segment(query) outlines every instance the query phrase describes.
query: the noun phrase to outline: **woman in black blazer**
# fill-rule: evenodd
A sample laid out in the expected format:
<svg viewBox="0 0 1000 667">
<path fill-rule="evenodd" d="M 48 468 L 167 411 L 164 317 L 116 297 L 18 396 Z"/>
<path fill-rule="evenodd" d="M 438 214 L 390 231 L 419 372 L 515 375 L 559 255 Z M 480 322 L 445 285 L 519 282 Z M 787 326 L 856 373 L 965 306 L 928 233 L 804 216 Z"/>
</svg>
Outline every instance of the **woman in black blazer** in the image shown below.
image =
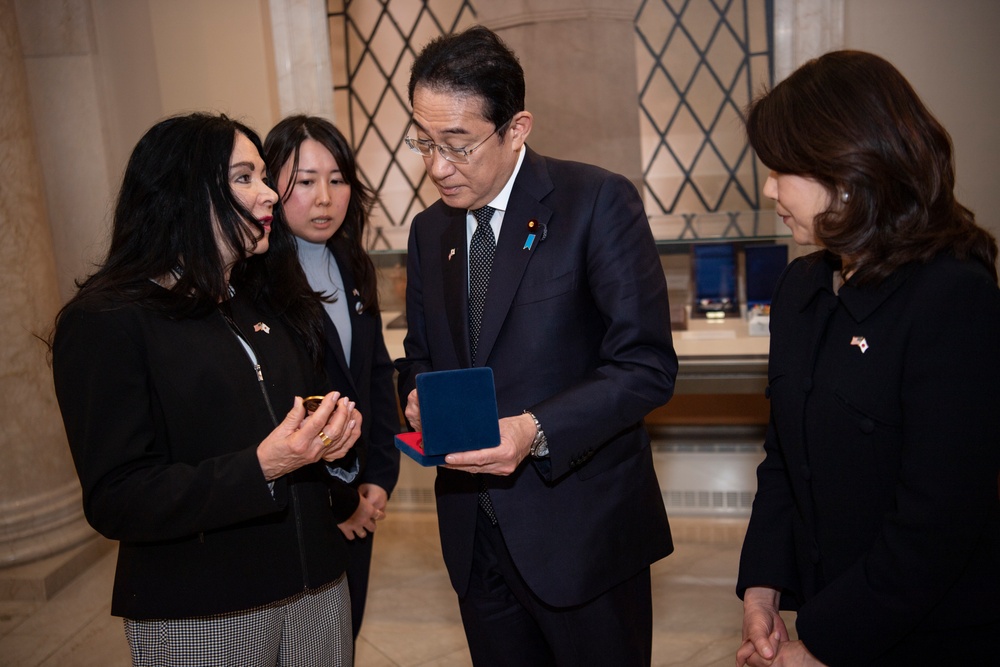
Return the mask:
<svg viewBox="0 0 1000 667">
<path fill-rule="evenodd" d="M 265 138 L 265 157 L 270 173 L 274 174 L 281 203 L 274 224 L 288 228 L 295 238 L 299 261 L 311 288 L 320 295 L 324 305 L 322 319 L 325 332 L 325 366 L 332 386 L 352 397 L 366 416 L 358 449 L 363 459 L 362 472 L 342 501 L 354 507 L 354 513 L 339 526 L 349 543 L 350 562 L 348 570 L 354 637 L 358 634 L 363 617 L 376 521 L 385 517 L 386 504 L 399 476 L 399 453 L 394 444 L 394 435 L 401 429 L 393 379 L 394 370 L 384 342 L 374 266 L 364 247 L 366 222 L 375 198 L 358 176 L 354 155 L 342 133 L 323 118 L 298 115 L 282 119 Z"/>
<path fill-rule="evenodd" d="M 331 392 L 308 416 L 301 397 L 324 392 L 328 385 L 320 363 L 319 304 L 298 271 L 292 237 L 271 225 L 276 194 L 267 184 L 260 142 L 253 130 L 224 116 L 195 114 L 162 120 L 145 134 L 132 153 L 118 198 L 108 257 L 58 315 L 52 348 L 55 389 L 82 487 L 85 515 L 98 532 L 120 542 L 111 613 L 122 616 L 135 665 L 198 664 L 352 664 L 345 547 L 333 495 L 356 475 L 358 463 L 351 448 L 361 433 L 361 417 L 349 400 Z"/>
<path fill-rule="evenodd" d="M 768 390 L 772 410 L 754 505 L 740 563 L 738 593 L 744 600 L 743 644 L 737 654 L 737 665 L 995 665 L 995 639 L 1000 629 L 1000 290 L 997 285 L 997 242 L 955 198 L 951 140 L 896 68 L 876 55 L 836 51 L 808 63 L 751 105 L 746 122 L 749 141 L 771 173 L 763 189 L 799 244 L 817 244 L 822 250 L 793 262 L 778 283 L 772 304 Z M 778 609 L 796 610 L 797 640 L 791 641 Z"/>
</svg>

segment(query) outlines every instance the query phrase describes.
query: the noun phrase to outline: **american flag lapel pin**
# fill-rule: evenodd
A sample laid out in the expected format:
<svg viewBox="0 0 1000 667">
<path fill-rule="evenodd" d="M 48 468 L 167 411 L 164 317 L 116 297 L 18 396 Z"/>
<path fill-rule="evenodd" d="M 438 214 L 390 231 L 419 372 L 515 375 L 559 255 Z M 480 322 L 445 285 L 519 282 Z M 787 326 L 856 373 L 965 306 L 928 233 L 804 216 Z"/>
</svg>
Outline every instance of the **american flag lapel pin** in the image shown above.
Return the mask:
<svg viewBox="0 0 1000 667">
<path fill-rule="evenodd" d="M 258 322 L 253 327 L 255 332 L 259 332 L 263 331 L 264 333 L 269 334 L 270 330 L 269 326 L 263 322 Z"/>
<path fill-rule="evenodd" d="M 865 353 L 869 346 L 864 336 L 854 336 L 851 340 L 851 345 L 859 348 L 862 353 Z"/>
</svg>

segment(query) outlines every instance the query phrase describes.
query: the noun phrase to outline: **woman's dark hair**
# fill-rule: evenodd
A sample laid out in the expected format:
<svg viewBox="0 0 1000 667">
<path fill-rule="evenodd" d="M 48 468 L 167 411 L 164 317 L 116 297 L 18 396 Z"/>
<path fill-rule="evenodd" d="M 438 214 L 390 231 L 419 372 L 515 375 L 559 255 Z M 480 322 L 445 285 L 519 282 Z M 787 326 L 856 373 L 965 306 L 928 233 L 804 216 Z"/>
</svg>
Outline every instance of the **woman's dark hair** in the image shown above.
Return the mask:
<svg viewBox="0 0 1000 667">
<path fill-rule="evenodd" d="M 812 177 L 830 192 L 831 207 L 815 218 L 815 237 L 824 248 L 839 256 L 853 272 L 852 282 L 877 284 L 902 265 L 912 262 L 925 262 L 942 253 L 983 262 L 996 280 L 997 243 L 990 233 L 976 225 L 973 213 L 955 200 L 953 151 L 949 134 L 929 112 L 905 78 L 888 61 L 870 53 L 837 50 L 810 61 L 749 105 L 745 123 L 750 144 L 765 165 L 776 172 Z"/>
<path fill-rule="evenodd" d="M 288 186 L 279 196 L 281 202 L 286 201 L 294 188 L 299 165 L 300 147 L 305 140 L 313 139 L 329 150 L 341 172 L 341 177 L 351 186 L 351 195 L 343 224 L 326 244 L 348 258 L 349 268 L 358 288 L 363 309 L 378 312 L 377 276 L 374 266 L 364 246 L 365 230 L 369 214 L 375 202 L 374 194 L 360 179 L 353 152 L 343 134 L 328 120 L 314 116 L 294 115 L 281 120 L 268 134 L 264 143 L 264 158 L 269 172 L 275 180 L 284 166 L 291 160 L 291 173 Z M 274 224 L 290 234 L 281 207 L 277 207 Z"/>
<path fill-rule="evenodd" d="M 524 110 L 525 87 L 524 72 L 514 52 L 491 30 L 477 24 L 460 33 L 440 36 L 426 45 L 412 64 L 408 90 L 408 96 L 411 108 L 415 89 L 418 85 L 458 94 L 478 96 L 483 100 L 486 119 L 501 129 L 515 114 Z M 499 139 L 502 144 L 504 132 L 500 131 Z"/>
<path fill-rule="evenodd" d="M 321 353 L 320 307 L 298 268 L 293 238 L 272 228 L 267 254 L 247 257 L 246 249 L 264 237 L 264 227 L 233 194 L 229 181 L 230 164 L 237 134 L 245 135 L 261 153 L 260 139 L 251 128 L 226 116 L 196 113 L 164 119 L 147 131 L 134 148 L 127 165 L 115 209 L 109 251 L 96 272 L 78 284 L 79 290 L 70 302 L 110 293 L 120 300 L 139 302 L 174 318 L 202 317 L 227 299 L 230 284 L 287 322 L 303 339 L 315 361 Z M 231 270 L 228 285 L 223 258 L 218 247 L 213 216 L 218 222 L 219 237 L 238 260 Z M 175 272 L 177 279 L 166 297 L 152 281 Z"/>
</svg>

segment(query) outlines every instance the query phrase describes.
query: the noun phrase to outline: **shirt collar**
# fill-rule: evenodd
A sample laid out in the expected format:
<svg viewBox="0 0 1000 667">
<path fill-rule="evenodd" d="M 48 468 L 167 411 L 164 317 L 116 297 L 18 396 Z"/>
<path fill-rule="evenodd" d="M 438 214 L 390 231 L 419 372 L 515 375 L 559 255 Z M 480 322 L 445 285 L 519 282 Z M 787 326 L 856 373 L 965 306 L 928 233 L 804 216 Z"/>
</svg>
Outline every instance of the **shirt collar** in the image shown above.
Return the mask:
<svg viewBox="0 0 1000 667">
<path fill-rule="evenodd" d="M 492 201 L 488 205 L 500 211 L 506 211 L 513 186 L 524 159 L 525 153 L 525 147 L 523 144 L 519 151 L 515 168 L 504 187 Z"/>
</svg>

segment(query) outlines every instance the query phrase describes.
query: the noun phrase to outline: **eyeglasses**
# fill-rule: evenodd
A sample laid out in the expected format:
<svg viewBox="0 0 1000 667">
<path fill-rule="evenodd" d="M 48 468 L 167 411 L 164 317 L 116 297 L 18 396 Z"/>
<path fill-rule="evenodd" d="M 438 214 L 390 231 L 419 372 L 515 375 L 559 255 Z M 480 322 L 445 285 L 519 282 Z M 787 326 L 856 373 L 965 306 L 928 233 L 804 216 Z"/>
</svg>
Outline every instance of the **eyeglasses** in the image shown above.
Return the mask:
<svg viewBox="0 0 1000 667">
<path fill-rule="evenodd" d="M 455 148 L 445 145 L 436 144 L 428 140 L 413 139 L 407 135 L 404 140 L 409 149 L 425 158 L 432 157 L 435 148 L 446 161 L 459 164 L 468 164 L 470 155 L 477 150 L 491 138 L 502 130 L 506 131 L 509 125 L 509 121 L 494 130 L 489 136 L 471 148 Z"/>
</svg>

